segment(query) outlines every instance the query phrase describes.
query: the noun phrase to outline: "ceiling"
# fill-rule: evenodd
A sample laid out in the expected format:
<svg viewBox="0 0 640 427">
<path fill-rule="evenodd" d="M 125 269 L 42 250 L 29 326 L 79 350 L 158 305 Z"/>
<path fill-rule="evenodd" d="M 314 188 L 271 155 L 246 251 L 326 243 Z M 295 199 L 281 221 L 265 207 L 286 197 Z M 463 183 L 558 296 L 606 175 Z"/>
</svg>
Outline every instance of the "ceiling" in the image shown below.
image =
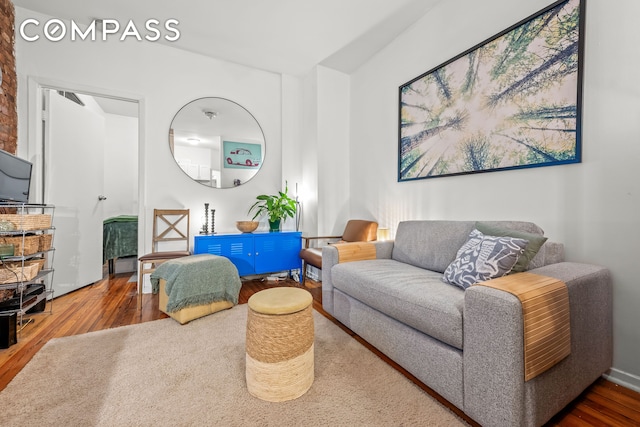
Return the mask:
<svg viewBox="0 0 640 427">
<path fill-rule="evenodd" d="M 142 35 L 146 34 L 144 23 L 151 17 L 163 22 L 169 19 L 177 19 L 180 36 L 176 42 L 169 42 L 161 38 L 159 42 L 184 50 L 264 70 L 293 75 L 305 75 L 318 63 L 346 73 L 351 73 L 439 2 L 444 0 L 195 0 L 13 0 L 13 5 L 62 19 L 73 20 L 78 24 L 88 24 L 95 19 L 116 19 L 122 28 L 132 19 Z"/>
</svg>

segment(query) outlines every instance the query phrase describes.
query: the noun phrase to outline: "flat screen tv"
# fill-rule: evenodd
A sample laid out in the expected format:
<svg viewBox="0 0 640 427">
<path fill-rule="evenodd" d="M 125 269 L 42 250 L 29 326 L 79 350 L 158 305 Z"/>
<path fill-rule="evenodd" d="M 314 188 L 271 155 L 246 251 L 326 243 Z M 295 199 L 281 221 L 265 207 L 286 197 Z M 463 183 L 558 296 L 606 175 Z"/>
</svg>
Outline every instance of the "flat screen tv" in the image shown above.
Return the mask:
<svg viewBox="0 0 640 427">
<path fill-rule="evenodd" d="M 29 193 L 32 168 L 32 163 L 11 154 L 3 150 L 0 150 L 0 201 L 4 202 L 27 203 L 29 198 Z"/>
</svg>

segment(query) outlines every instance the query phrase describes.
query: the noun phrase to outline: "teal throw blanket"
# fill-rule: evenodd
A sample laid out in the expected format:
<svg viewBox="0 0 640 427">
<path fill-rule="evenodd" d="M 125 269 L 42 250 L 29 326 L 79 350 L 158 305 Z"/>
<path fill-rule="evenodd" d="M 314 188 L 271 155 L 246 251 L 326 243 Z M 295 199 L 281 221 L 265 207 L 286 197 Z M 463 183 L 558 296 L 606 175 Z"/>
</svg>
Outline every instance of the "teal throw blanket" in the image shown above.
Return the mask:
<svg viewBox="0 0 640 427">
<path fill-rule="evenodd" d="M 109 260 L 122 257 L 138 255 L 138 216 L 122 215 L 104 220 L 103 231 L 103 263 Z"/>
<path fill-rule="evenodd" d="M 109 218 L 104 220 L 102 224 L 107 224 L 115 222 L 133 222 L 137 223 L 138 221 L 138 216 L 134 215 L 120 215 L 118 216 Z"/>
<path fill-rule="evenodd" d="M 201 305 L 221 301 L 228 301 L 237 304 L 241 283 L 236 266 L 225 257 L 208 254 L 200 254 L 180 258 L 162 263 L 150 276 L 154 294 L 158 292 L 160 278 L 166 281 L 165 290 L 168 296 L 167 311 L 174 312 L 186 307 Z"/>
</svg>

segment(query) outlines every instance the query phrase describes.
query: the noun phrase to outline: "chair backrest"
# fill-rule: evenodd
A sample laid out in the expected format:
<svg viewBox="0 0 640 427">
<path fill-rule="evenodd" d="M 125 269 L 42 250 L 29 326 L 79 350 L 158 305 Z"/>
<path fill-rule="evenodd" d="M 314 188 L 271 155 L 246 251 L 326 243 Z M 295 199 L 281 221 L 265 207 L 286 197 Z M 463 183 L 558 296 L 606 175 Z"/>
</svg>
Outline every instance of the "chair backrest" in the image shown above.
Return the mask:
<svg viewBox="0 0 640 427">
<path fill-rule="evenodd" d="M 172 247 L 163 247 L 161 251 L 172 250 L 189 250 L 189 228 L 190 226 L 189 209 L 154 209 L 153 232 L 152 252 L 160 252 L 158 244 L 164 242 L 179 242 L 175 244 L 167 245 Z M 184 244 L 184 249 L 182 246 L 182 241 Z"/>
<path fill-rule="evenodd" d="M 352 242 L 373 241 L 377 240 L 377 233 L 378 223 L 373 221 L 363 220 L 349 220 L 346 225 L 342 238 L 343 241 L 348 242 Z"/>
</svg>

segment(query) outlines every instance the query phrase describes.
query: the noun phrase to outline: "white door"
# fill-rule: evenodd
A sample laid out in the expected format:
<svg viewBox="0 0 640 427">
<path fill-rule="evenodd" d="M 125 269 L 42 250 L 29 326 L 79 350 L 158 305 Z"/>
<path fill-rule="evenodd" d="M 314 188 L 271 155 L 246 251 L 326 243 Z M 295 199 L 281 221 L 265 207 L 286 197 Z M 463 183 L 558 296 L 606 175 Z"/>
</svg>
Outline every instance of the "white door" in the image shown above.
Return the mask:
<svg viewBox="0 0 640 427">
<path fill-rule="evenodd" d="M 44 164 L 44 193 L 45 203 L 55 204 L 55 251 L 54 266 L 55 270 L 54 287 L 56 296 L 62 295 L 102 279 L 102 234 L 103 210 L 102 203 L 104 176 L 103 172 L 104 146 L 106 136 L 104 116 L 61 96 L 54 89 L 45 91 Z"/>
</svg>

